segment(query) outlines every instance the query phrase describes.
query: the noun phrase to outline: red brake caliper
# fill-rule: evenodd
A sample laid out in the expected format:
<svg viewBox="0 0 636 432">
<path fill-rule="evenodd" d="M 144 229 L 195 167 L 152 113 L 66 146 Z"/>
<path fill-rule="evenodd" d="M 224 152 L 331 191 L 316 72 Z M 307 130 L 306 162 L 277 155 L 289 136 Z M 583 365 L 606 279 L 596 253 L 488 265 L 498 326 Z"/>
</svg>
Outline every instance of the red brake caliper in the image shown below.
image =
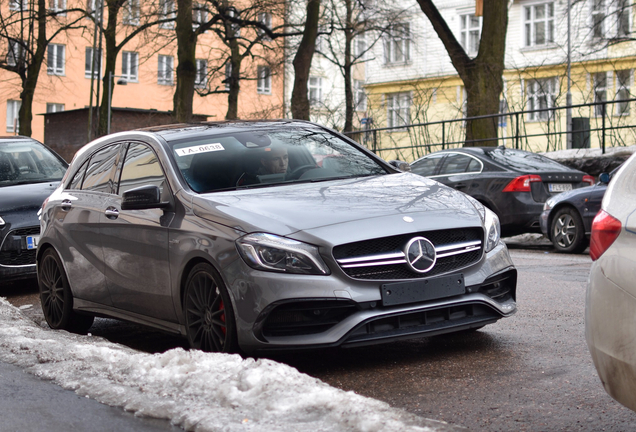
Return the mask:
<svg viewBox="0 0 636 432">
<path fill-rule="evenodd" d="M 225 313 L 222 313 L 220 317 L 220 320 L 224 323 L 226 322 Z M 219 310 L 223 311 L 224 309 L 224 304 L 222 300 L 220 301 Z M 223 333 L 226 334 L 226 327 L 223 327 L 222 330 Z"/>
</svg>

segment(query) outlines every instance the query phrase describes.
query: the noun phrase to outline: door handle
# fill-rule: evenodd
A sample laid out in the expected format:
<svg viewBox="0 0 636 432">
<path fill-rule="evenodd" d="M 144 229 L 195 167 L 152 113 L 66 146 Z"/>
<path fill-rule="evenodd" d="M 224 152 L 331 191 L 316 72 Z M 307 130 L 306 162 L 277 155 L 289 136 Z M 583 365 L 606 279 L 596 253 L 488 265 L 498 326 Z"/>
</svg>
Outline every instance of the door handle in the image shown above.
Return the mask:
<svg viewBox="0 0 636 432">
<path fill-rule="evenodd" d="M 112 219 L 117 219 L 119 215 L 119 212 L 116 208 L 112 207 L 108 207 L 105 211 L 104 213 L 107 218 Z"/>
<path fill-rule="evenodd" d="M 454 188 L 457 189 L 461 189 L 466 188 L 467 185 L 464 183 L 458 183 L 454 185 Z"/>
<path fill-rule="evenodd" d="M 72 203 L 70 200 L 66 199 L 61 202 L 60 207 L 63 209 L 61 210 L 68 211 L 72 207 Z"/>
</svg>

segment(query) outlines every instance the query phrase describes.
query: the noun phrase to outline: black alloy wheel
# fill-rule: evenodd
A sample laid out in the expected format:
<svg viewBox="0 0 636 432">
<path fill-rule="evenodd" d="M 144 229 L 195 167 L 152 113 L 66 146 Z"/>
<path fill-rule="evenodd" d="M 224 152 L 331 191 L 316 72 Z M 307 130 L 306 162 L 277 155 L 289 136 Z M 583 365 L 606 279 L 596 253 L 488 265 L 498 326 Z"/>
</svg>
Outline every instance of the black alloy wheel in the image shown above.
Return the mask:
<svg viewBox="0 0 636 432">
<path fill-rule="evenodd" d="M 583 222 L 577 210 L 571 207 L 563 207 L 557 211 L 552 220 L 551 229 L 551 234 L 553 245 L 558 252 L 565 253 L 580 253 L 584 251 L 588 245 L 588 241 L 585 235 Z"/>
<path fill-rule="evenodd" d="M 229 295 L 220 277 L 211 265 L 204 263 L 196 265 L 190 273 L 186 283 L 184 305 L 187 338 L 192 348 L 208 352 L 220 352 L 233 353 L 238 351 L 235 320 Z"/>
<path fill-rule="evenodd" d="M 73 311 L 73 298 L 68 281 L 67 277 L 58 254 L 51 248 L 44 252 L 38 263 L 38 283 L 40 294 L 40 299 L 43 312 L 48 325 L 53 329 L 60 329 L 81 334 L 85 334 L 92 325 L 94 320 L 94 316 L 79 314 Z"/>
</svg>

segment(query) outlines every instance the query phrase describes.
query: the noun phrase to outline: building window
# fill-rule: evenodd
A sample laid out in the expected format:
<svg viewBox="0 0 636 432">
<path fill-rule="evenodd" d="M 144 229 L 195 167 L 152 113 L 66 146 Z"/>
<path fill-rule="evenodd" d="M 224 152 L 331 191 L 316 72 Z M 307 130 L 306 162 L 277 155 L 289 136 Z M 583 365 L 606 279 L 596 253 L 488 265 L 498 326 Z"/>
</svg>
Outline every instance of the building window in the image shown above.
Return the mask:
<svg viewBox="0 0 636 432">
<path fill-rule="evenodd" d="M 632 70 L 620 70 L 615 72 L 616 78 L 616 93 L 615 100 L 619 103 L 616 103 L 616 115 L 629 115 L 630 111 L 630 107 L 628 101 L 631 97 L 630 91 L 632 75 Z"/>
<path fill-rule="evenodd" d="M 122 69 L 121 74 L 123 79 L 124 79 L 128 82 L 138 82 L 138 52 L 128 52 L 124 51 L 122 54 Z"/>
<path fill-rule="evenodd" d="M 49 44 L 48 48 L 47 63 L 47 73 L 50 75 L 65 75 L 65 45 L 53 44 Z"/>
<path fill-rule="evenodd" d="M 166 29 L 173 29 L 175 25 L 174 19 L 176 17 L 174 0 L 160 0 L 160 19 L 170 19 L 171 21 L 161 23 L 159 27 Z"/>
<path fill-rule="evenodd" d="M 196 59 L 196 71 L 195 84 L 195 88 L 207 88 L 207 61 L 202 59 Z"/>
<path fill-rule="evenodd" d="M 173 71 L 174 59 L 172 56 L 158 55 L 158 84 L 163 85 L 173 85 Z"/>
<path fill-rule="evenodd" d="M 192 11 L 193 15 L 193 28 L 196 29 L 201 25 L 207 23 L 207 11 L 204 4 L 198 3 L 193 3 Z"/>
<path fill-rule="evenodd" d="M 539 46 L 543 46 L 554 43 L 554 2 L 527 6 L 524 7 L 525 47 Z"/>
<path fill-rule="evenodd" d="M 65 110 L 65 105 L 60 103 L 47 103 L 46 106 L 46 112 L 49 113 L 61 112 Z"/>
<path fill-rule="evenodd" d="M 527 83 L 528 111 L 543 110 L 543 111 L 530 112 L 528 115 L 528 120 L 534 121 L 545 120 L 549 119 L 553 113 L 549 110 L 555 107 L 557 87 L 558 82 L 556 77 L 543 79 L 529 80 Z"/>
<path fill-rule="evenodd" d="M 271 71 L 270 67 L 266 66 L 258 66 L 257 71 L 257 93 L 262 94 L 271 94 Z"/>
<path fill-rule="evenodd" d="M 630 15 L 631 7 L 630 0 L 591 0 L 591 21 L 593 37 L 597 39 L 614 38 L 624 38 L 630 36 Z"/>
<path fill-rule="evenodd" d="M 474 56 L 478 53 L 481 33 L 482 18 L 474 15 L 460 15 L 460 37 L 461 45 L 469 56 Z"/>
<path fill-rule="evenodd" d="M 353 49 L 355 58 L 360 59 L 365 59 L 366 54 L 367 50 L 367 44 L 366 33 L 355 36 L 353 43 L 354 44 Z"/>
<path fill-rule="evenodd" d="M 354 80 L 354 98 L 355 109 L 358 111 L 366 111 L 367 107 L 367 102 L 366 93 L 364 89 L 364 81 L 360 80 Z"/>
<path fill-rule="evenodd" d="M 262 25 L 268 29 L 272 30 L 272 17 L 271 13 L 263 12 L 258 14 L 258 20 Z M 258 33 L 261 37 L 262 36 L 264 40 L 270 40 L 269 35 L 268 37 L 266 33 L 263 29 L 259 29 Z"/>
<path fill-rule="evenodd" d="M 17 100 L 8 100 L 7 103 L 7 121 L 6 132 L 17 132 L 19 129 L 19 112 L 21 104 L 21 101 Z"/>
<path fill-rule="evenodd" d="M 87 0 L 86 5 L 86 10 L 87 14 L 94 18 L 96 17 L 96 12 L 98 8 L 100 5 L 99 0 Z M 92 20 L 92 18 L 86 17 L 88 18 Z"/>
<path fill-rule="evenodd" d="M 594 99 L 594 103 L 601 103 L 607 101 L 607 72 L 602 72 L 593 74 Z M 602 116 L 605 108 L 604 104 L 594 105 L 595 115 L 598 116 Z"/>
<path fill-rule="evenodd" d="M 226 91 L 229 91 L 231 87 L 232 65 L 232 64 L 228 61 L 225 66 L 225 78 L 224 82 Z"/>
<path fill-rule="evenodd" d="M 13 11 L 27 10 L 28 4 L 28 0 L 9 0 L 9 9 Z"/>
<path fill-rule="evenodd" d="M 320 77 L 310 76 L 308 84 L 308 96 L 310 105 L 316 105 L 322 102 L 322 78 Z"/>
<path fill-rule="evenodd" d="M 57 12 L 57 16 L 65 16 L 66 14 L 65 9 L 66 11 L 66 0 L 49 0 L 49 11 L 53 12 Z"/>
<path fill-rule="evenodd" d="M 391 26 L 384 41 L 385 53 L 385 64 L 400 63 L 407 63 L 410 59 L 410 46 L 411 44 L 410 23 L 404 23 Z"/>
<path fill-rule="evenodd" d="M 622 38 L 630 36 L 631 31 L 630 18 L 632 7 L 630 3 L 631 0 L 616 0 L 617 36 L 618 38 Z"/>
<path fill-rule="evenodd" d="M 9 66 L 15 66 L 24 62 L 26 57 L 26 52 L 24 44 L 24 41 L 12 40 L 8 40 L 8 50 L 7 54 L 6 61 Z"/>
<path fill-rule="evenodd" d="M 95 50 L 94 66 L 93 63 L 93 51 L 92 47 L 86 47 L 85 52 L 85 78 L 91 78 L 91 71 L 93 71 L 93 77 L 98 79 L 101 74 L 101 50 Z"/>
<path fill-rule="evenodd" d="M 135 26 L 139 25 L 140 19 L 140 0 L 127 0 L 124 5 L 123 12 L 123 24 Z"/>
<path fill-rule="evenodd" d="M 405 126 L 410 124 L 410 114 L 411 98 L 410 93 L 395 93 L 386 95 L 387 109 L 387 127 L 398 127 Z"/>
</svg>

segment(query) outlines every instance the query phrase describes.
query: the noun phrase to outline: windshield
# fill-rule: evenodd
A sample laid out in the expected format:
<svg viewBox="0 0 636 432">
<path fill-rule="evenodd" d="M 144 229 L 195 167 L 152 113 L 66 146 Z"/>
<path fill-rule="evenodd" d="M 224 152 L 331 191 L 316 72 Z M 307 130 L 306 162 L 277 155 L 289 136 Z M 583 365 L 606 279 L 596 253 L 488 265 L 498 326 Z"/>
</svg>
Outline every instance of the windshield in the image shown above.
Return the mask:
<svg viewBox="0 0 636 432">
<path fill-rule="evenodd" d="M 61 180 L 65 173 L 67 167 L 46 148 L 38 142 L 30 141 L 17 141 L 19 142 L 0 143 L 0 187 L 12 186 L 14 185 L 55 181 Z"/>
<path fill-rule="evenodd" d="M 525 172 L 566 171 L 570 171 L 571 169 L 549 158 L 533 153 L 520 150 L 501 148 L 497 148 L 485 153 L 496 162 L 509 168 L 519 171 Z"/>
<path fill-rule="evenodd" d="M 386 174 L 386 170 L 370 157 L 345 141 L 325 131 L 312 129 L 288 128 L 284 130 L 262 130 L 212 136 L 197 140 L 191 139 L 173 142 L 173 154 L 184 177 L 193 190 L 200 193 L 241 188 L 261 187 L 299 182 L 319 181 Z"/>
</svg>

